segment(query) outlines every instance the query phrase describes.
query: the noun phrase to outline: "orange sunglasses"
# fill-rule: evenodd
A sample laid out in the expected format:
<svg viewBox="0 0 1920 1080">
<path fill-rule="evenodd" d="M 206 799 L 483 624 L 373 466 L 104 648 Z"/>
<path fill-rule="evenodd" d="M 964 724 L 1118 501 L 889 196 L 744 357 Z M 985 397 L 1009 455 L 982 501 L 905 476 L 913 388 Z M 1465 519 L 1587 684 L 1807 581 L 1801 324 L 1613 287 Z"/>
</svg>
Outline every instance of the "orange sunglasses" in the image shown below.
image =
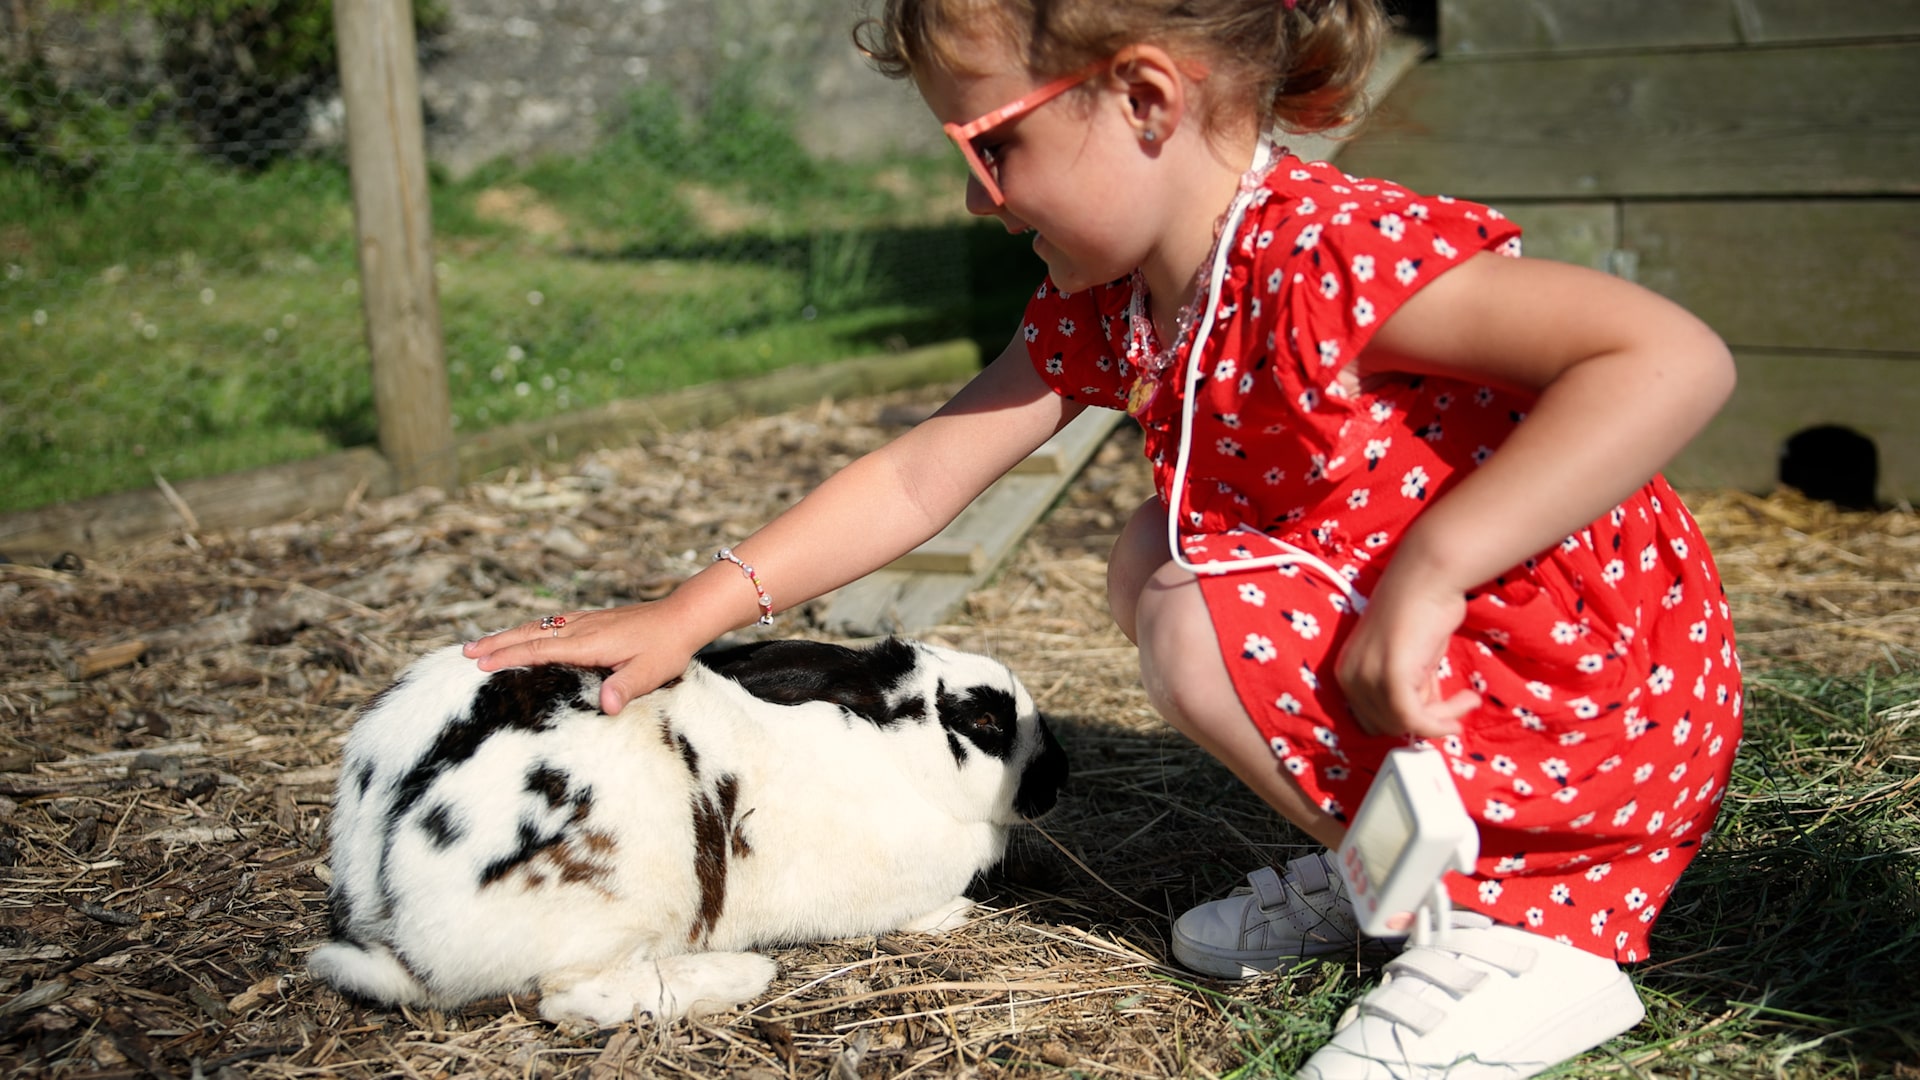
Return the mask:
<svg viewBox="0 0 1920 1080">
<path fill-rule="evenodd" d="M 959 148 L 973 174 L 979 181 L 995 207 L 1004 206 L 1005 200 L 997 180 L 996 164 L 990 159 L 983 159 L 972 141 L 984 133 L 1018 118 L 1092 77 L 1108 64 L 1108 60 L 1101 60 L 1046 84 L 965 124 L 945 123 L 943 129 Z"/>
</svg>

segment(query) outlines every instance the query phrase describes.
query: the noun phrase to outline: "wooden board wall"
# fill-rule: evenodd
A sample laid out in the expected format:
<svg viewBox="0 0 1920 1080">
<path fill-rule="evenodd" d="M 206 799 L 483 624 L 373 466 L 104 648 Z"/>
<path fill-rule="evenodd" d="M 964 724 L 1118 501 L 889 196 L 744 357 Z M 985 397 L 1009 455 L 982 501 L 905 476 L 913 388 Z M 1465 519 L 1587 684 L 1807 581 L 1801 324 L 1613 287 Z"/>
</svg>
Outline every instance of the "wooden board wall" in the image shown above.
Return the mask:
<svg viewBox="0 0 1920 1080">
<path fill-rule="evenodd" d="M 1631 278 L 1688 306 L 1733 346 L 1742 379 L 1731 404 L 1668 471 L 1681 484 L 1766 490 L 1776 481 L 1779 447 L 1795 432 L 1822 424 L 1844 424 L 1873 439 L 1881 452 L 1882 498 L 1920 498 L 1920 367 L 1920 0 L 1440 0 L 1440 55 L 1408 73 L 1341 157 L 1349 173 L 1389 177 L 1420 190 L 1489 201 L 1524 226 L 1527 254 L 1568 261 Z"/>
<path fill-rule="evenodd" d="M 1485 56 L 1603 50 L 1635 50 L 1771 45 L 1920 36 L 1920 0 L 1440 0 L 1440 52 L 1447 56 Z"/>
</svg>

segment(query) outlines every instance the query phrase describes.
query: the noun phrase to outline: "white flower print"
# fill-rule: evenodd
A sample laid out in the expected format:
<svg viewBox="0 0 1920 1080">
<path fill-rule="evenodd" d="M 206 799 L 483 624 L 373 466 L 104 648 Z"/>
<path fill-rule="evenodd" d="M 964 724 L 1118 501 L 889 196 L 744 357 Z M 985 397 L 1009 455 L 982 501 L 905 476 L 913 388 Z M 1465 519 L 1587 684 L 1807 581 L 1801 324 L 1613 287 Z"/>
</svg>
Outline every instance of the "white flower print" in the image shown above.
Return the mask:
<svg viewBox="0 0 1920 1080">
<path fill-rule="evenodd" d="M 1623 561 L 1616 558 L 1606 563 L 1602 570 L 1602 580 L 1609 585 L 1616 585 L 1625 577 L 1625 565 Z"/>
<path fill-rule="evenodd" d="M 1602 934 L 1610 912 L 1606 910 L 1595 912 L 1590 916 L 1590 924 L 1593 935 L 1598 937 Z"/>
<path fill-rule="evenodd" d="M 1508 804 L 1498 799 L 1488 798 L 1482 813 L 1483 818 L 1492 823 L 1499 824 L 1512 820 L 1516 815 L 1516 811 Z"/>
<path fill-rule="evenodd" d="M 1637 812 L 1637 801 L 1629 800 L 1626 804 L 1619 808 L 1615 813 L 1612 820 L 1614 827 L 1622 827 L 1633 818 Z"/>
<path fill-rule="evenodd" d="M 1556 801 L 1562 804 L 1570 804 L 1577 800 L 1579 792 L 1577 787 L 1569 785 L 1558 789 L 1552 793 L 1551 797 Z"/>
<path fill-rule="evenodd" d="M 1704 644 L 1708 637 L 1708 625 L 1704 620 L 1690 624 L 1688 635 L 1689 641 L 1698 644 Z"/>
<path fill-rule="evenodd" d="M 1576 668 L 1581 672 L 1587 674 L 1594 674 L 1603 670 L 1605 663 L 1604 657 L 1600 654 L 1586 654 L 1577 659 Z"/>
<path fill-rule="evenodd" d="M 1369 490 L 1365 488 L 1358 488 L 1349 493 L 1347 500 L 1348 506 L 1353 509 L 1360 509 L 1365 507 L 1369 500 Z"/>
<path fill-rule="evenodd" d="M 1410 285 L 1417 278 L 1420 267 L 1420 260 L 1408 258 L 1402 258 L 1395 263 L 1395 278 L 1401 285 Z"/>
<path fill-rule="evenodd" d="M 1408 216 L 1423 221 L 1428 219 L 1430 211 L 1425 204 L 1416 202 L 1410 204 L 1407 208 Z"/>
<path fill-rule="evenodd" d="M 1670 691 L 1674 685 L 1675 675 L 1674 671 L 1664 665 L 1656 665 L 1645 684 L 1654 695 L 1662 695 Z"/>
<path fill-rule="evenodd" d="M 1638 887 L 1634 887 L 1625 894 L 1623 899 L 1629 910 L 1637 911 L 1647 903 L 1649 895 Z"/>
<path fill-rule="evenodd" d="M 1674 853 L 1664 848 L 1657 848 L 1647 853 L 1647 861 L 1651 863 L 1661 863 L 1666 862 L 1668 857 Z"/>
<path fill-rule="evenodd" d="M 1586 631 L 1585 627 L 1579 624 L 1563 621 L 1555 621 L 1551 631 L 1551 639 L 1558 644 L 1571 644 L 1578 640 Z"/>
<path fill-rule="evenodd" d="M 1599 716 L 1600 706 L 1587 697 L 1582 696 L 1571 700 L 1566 703 L 1573 711 L 1576 719 L 1589 720 Z"/>
<path fill-rule="evenodd" d="M 1649 835 L 1656 833 L 1663 827 L 1664 823 L 1665 815 L 1664 811 L 1656 810 L 1650 814 L 1646 829 Z"/>
<path fill-rule="evenodd" d="M 1303 663 L 1299 671 L 1301 682 L 1311 690 L 1319 690 L 1320 683 L 1317 673 L 1308 665 Z"/>
<path fill-rule="evenodd" d="M 1317 618 L 1310 613 L 1296 610 L 1288 613 L 1288 618 L 1293 630 L 1304 639 L 1311 640 L 1319 636 L 1320 628 Z"/>
<path fill-rule="evenodd" d="M 1636 784 L 1644 783 L 1652 777 L 1654 770 L 1654 766 L 1650 763 L 1643 763 L 1635 767 L 1632 777 Z"/>
<path fill-rule="evenodd" d="M 1501 883 L 1496 880 L 1486 880 L 1479 883 L 1478 888 L 1478 895 L 1481 902 L 1488 904 L 1492 904 L 1497 902 L 1503 890 Z"/>
<path fill-rule="evenodd" d="M 1275 237 L 1272 230 L 1264 230 L 1259 233 L 1255 243 L 1257 247 L 1262 250 L 1270 247 Z"/>
<path fill-rule="evenodd" d="M 1330 729 L 1316 724 L 1314 728 L 1314 735 L 1317 741 L 1330 749 L 1337 748 L 1338 744 L 1338 735 Z"/>
<path fill-rule="evenodd" d="M 1683 716 L 1673 724 L 1672 733 L 1674 745 L 1681 745 L 1689 740 L 1691 733 L 1691 722 L 1688 716 Z"/>
<path fill-rule="evenodd" d="M 1340 280 L 1335 273 L 1329 271 L 1323 274 L 1320 285 L 1320 290 L 1323 297 L 1327 299 L 1334 299 L 1340 293 Z"/>
<path fill-rule="evenodd" d="M 1341 346 L 1339 341 L 1330 339 L 1321 341 L 1318 346 L 1318 354 L 1322 366 L 1332 366 L 1340 362 L 1341 354 Z"/>
<path fill-rule="evenodd" d="M 1432 246 L 1435 253 L 1444 258 L 1451 259 L 1458 255 L 1457 249 L 1443 237 L 1435 236 Z"/>
<path fill-rule="evenodd" d="M 1316 247 L 1322 231 L 1322 225 L 1318 223 L 1312 223 L 1303 228 L 1296 239 L 1295 252 L 1302 251 Z"/>
<path fill-rule="evenodd" d="M 1525 856 L 1503 856 L 1496 862 L 1495 873 L 1506 874 L 1518 873 L 1526 868 Z"/>
<path fill-rule="evenodd" d="M 1226 437 L 1220 437 L 1216 442 L 1216 452 L 1222 456 L 1243 458 L 1246 456 L 1242 447 L 1236 440 Z"/>
<path fill-rule="evenodd" d="M 1639 558 L 1640 568 L 1643 572 L 1653 570 L 1658 562 L 1657 548 L 1650 544 L 1642 549 Z"/>
<path fill-rule="evenodd" d="M 1576 746 L 1585 741 L 1586 733 L 1578 731 L 1561 732 L 1557 740 L 1559 746 L 1566 747 Z M 1534 727 L 1533 730 L 1544 730 L 1544 727 Z"/>
<path fill-rule="evenodd" d="M 1059 375 L 1064 373 L 1064 363 L 1062 354 L 1057 354 L 1047 359 L 1045 365 L 1048 372 L 1053 375 Z"/>
<path fill-rule="evenodd" d="M 1416 465 L 1402 476 L 1401 494 L 1406 498 L 1418 501 L 1426 498 L 1429 477 L 1423 467 Z"/>
<path fill-rule="evenodd" d="M 1376 309 L 1369 299 L 1362 297 L 1353 304 L 1352 313 L 1356 324 L 1363 327 L 1371 325 L 1376 319 Z"/>
<path fill-rule="evenodd" d="M 1243 644 L 1242 656 L 1246 659 L 1254 660 L 1262 664 L 1268 663 L 1276 657 L 1277 653 L 1271 639 L 1259 634 L 1248 634 Z"/>
<path fill-rule="evenodd" d="M 1383 424 L 1392 418 L 1394 410 L 1392 404 L 1384 400 L 1376 400 L 1369 408 L 1370 418 L 1377 424 Z"/>
<path fill-rule="evenodd" d="M 1687 557 L 1689 552 L 1689 546 L 1685 538 L 1677 536 L 1670 540 L 1669 546 L 1675 555 L 1683 559 Z"/>
<path fill-rule="evenodd" d="M 1369 439 L 1365 445 L 1364 453 L 1368 469 L 1372 470 L 1386 457 L 1392 442 L 1391 438 L 1383 438 L 1381 439 Z"/>
<path fill-rule="evenodd" d="M 1254 389 L 1255 383 L 1253 372 L 1249 371 L 1242 374 L 1238 384 L 1238 390 L 1240 394 L 1245 395 L 1249 393 Z"/>
<path fill-rule="evenodd" d="M 1593 822 L 1595 815 L 1592 813 L 1586 813 L 1571 819 L 1568 823 L 1569 828 L 1577 830 L 1583 829 Z"/>
<path fill-rule="evenodd" d="M 1277 269 L 1270 273 L 1267 279 L 1267 293 L 1272 294 L 1277 293 L 1285 279 L 1283 272 Z"/>
<path fill-rule="evenodd" d="M 1570 887 L 1563 883 L 1557 883 L 1550 889 L 1550 898 L 1553 902 L 1570 907 L 1573 903 Z"/>
<path fill-rule="evenodd" d="M 1255 582 L 1244 582 L 1238 588 L 1238 596 L 1241 601 L 1251 606 L 1259 607 L 1263 606 L 1266 598 L 1265 592 Z"/>
<path fill-rule="evenodd" d="M 1029 343 L 1036 341 L 1039 333 L 1037 326 L 1031 323 L 1023 324 L 1022 333 L 1025 341 Z"/>
<path fill-rule="evenodd" d="M 1466 758 L 1455 758 L 1452 762 L 1452 771 L 1457 775 L 1465 779 L 1471 780 L 1477 774 L 1477 766 Z"/>
<path fill-rule="evenodd" d="M 1358 282 L 1367 282 L 1373 279 L 1375 271 L 1375 261 L 1372 255 L 1361 254 L 1354 256 L 1351 262 L 1351 274 Z"/>
<path fill-rule="evenodd" d="M 1501 754 L 1493 757 L 1489 763 L 1490 767 L 1496 772 L 1503 776 L 1512 777 L 1517 771 L 1518 766 L 1516 761 L 1507 755 Z"/>
<path fill-rule="evenodd" d="M 1553 688 L 1549 684 L 1537 680 L 1526 683 L 1526 690 L 1535 698 L 1544 701 L 1550 701 L 1553 696 Z"/>
<path fill-rule="evenodd" d="M 1284 759 L 1283 764 L 1292 774 L 1298 776 L 1306 775 L 1310 770 L 1309 763 L 1303 758 L 1297 756 Z"/>
<path fill-rule="evenodd" d="M 1063 317 L 1059 320 L 1058 327 L 1058 331 L 1063 336 L 1072 337 L 1076 330 L 1076 325 L 1072 319 Z"/>
<path fill-rule="evenodd" d="M 1271 752 L 1277 757 L 1284 758 L 1290 754 L 1290 750 L 1286 741 L 1283 737 L 1276 736 L 1269 739 L 1269 744 Z"/>
<path fill-rule="evenodd" d="M 1598 863 L 1588 869 L 1584 875 L 1588 881 L 1599 882 L 1610 873 L 1611 868 L 1609 863 Z"/>
<path fill-rule="evenodd" d="M 1405 230 L 1405 222 L 1398 214 L 1389 213 L 1382 216 L 1375 224 L 1380 233 L 1389 240 L 1397 242 L 1403 237 Z"/>
<path fill-rule="evenodd" d="M 1511 788 L 1514 794 L 1523 798 L 1532 796 L 1534 792 L 1531 784 L 1523 778 L 1515 777 L 1511 782 Z"/>
<path fill-rule="evenodd" d="M 1237 360 L 1230 358 L 1223 358 L 1215 364 L 1213 375 L 1215 381 L 1227 381 L 1232 379 L 1236 376 L 1238 369 Z"/>
<path fill-rule="evenodd" d="M 1547 777 L 1559 783 L 1564 784 L 1570 775 L 1570 767 L 1565 760 L 1557 758 L 1549 758 L 1541 762 L 1540 769 Z"/>
<path fill-rule="evenodd" d="M 1372 533 L 1365 537 L 1364 542 L 1367 547 L 1376 549 L 1384 546 L 1389 542 L 1391 538 L 1389 534 L 1383 531 Z"/>
<path fill-rule="evenodd" d="M 1284 713 L 1294 716 L 1301 715 L 1303 707 L 1301 702 L 1290 693 L 1283 693 L 1275 702 L 1275 707 Z"/>
<path fill-rule="evenodd" d="M 1537 928 L 1544 924 L 1545 914 L 1543 910 L 1537 907 L 1531 907 L 1526 910 L 1524 918 L 1530 927 Z"/>
</svg>

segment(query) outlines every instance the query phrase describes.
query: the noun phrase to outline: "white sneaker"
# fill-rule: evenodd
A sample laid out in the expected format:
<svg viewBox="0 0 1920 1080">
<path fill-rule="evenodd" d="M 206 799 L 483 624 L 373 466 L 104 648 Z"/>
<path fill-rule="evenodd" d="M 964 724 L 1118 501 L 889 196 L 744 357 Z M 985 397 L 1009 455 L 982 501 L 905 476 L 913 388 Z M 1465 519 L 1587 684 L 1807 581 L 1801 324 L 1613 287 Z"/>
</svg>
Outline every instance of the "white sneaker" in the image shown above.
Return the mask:
<svg viewBox="0 0 1920 1080">
<path fill-rule="evenodd" d="M 1301 1080 L 1520 1080 L 1567 1060 L 1637 1025 L 1645 1011 L 1629 979 L 1612 960 L 1520 930 L 1494 925 L 1483 916 L 1455 912 L 1454 927 L 1437 943 L 1411 947 L 1387 964 L 1381 984 L 1361 998 L 1338 1022 L 1333 1038 L 1307 1061 L 1297 1076 Z"/>
<path fill-rule="evenodd" d="M 1248 875 L 1249 885 L 1226 898 L 1197 906 L 1176 919 L 1171 947 L 1176 960 L 1191 971 L 1220 978 L 1241 979 L 1285 967 L 1304 959 L 1351 949 L 1360 938 L 1356 916 L 1346 890 L 1327 853 L 1321 852 L 1290 860 L 1282 873 L 1265 866 Z"/>
</svg>

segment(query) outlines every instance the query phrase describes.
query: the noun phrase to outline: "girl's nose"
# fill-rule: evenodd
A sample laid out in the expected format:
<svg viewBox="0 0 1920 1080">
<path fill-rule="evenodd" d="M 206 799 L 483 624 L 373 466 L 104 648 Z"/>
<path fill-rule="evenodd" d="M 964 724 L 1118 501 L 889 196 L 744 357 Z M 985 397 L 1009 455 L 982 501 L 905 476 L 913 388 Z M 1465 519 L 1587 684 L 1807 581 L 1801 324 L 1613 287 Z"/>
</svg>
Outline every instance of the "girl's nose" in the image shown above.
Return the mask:
<svg viewBox="0 0 1920 1080">
<path fill-rule="evenodd" d="M 985 187 L 977 176 L 969 172 L 965 192 L 965 208 L 971 214 L 978 216 L 993 216 L 1003 209 L 995 203 Z"/>
</svg>

